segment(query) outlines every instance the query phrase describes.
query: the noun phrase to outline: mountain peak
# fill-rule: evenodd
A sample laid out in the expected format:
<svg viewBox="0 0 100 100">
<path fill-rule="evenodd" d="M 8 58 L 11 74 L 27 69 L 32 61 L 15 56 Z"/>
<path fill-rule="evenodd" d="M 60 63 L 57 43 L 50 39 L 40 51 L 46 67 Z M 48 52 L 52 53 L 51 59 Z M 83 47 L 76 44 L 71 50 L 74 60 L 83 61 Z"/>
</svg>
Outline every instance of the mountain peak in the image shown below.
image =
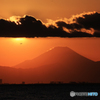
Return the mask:
<svg viewBox="0 0 100 100">
<path fill-rule="evenodd" d="M 52 51 L 53 52 L 54 50 L 55 54 L 57 52 L 61 53 L 62 52 L 66 52 L 66 53 L 70 51 L 71 51 L 75 52 L 73 50 L 67 47 L 57 46 L 58 47 L 54 47 L 48 50 L 48 52 Z"/>
<path fill-rule="evenodd" d="M 80 66 L 85 63 L 86 63 L 90 62 L 88 63 L 94 62 L 80 55 L 74 51 L 67 47 L 62 47 L 58 46 L 56 47 L 55 47 L 51 49 L 37 57 L 29 61 L 24 62 L 13 67 L 18 68 L 33 68 L 45 65 L 48 65 L 60 63 L 60 64 L 68 66 L 72 64 L 73 61 L 73 66 L 75 64 L 79 64 L 80 62 Z"/>
<path fill-rule="evenodd" d="M 51 50 L 54 49 L 70 49 L 70 48 L 63 46 L 65 47 L 61 46 L 59 46 L 51 48 Z"/>
</svg>

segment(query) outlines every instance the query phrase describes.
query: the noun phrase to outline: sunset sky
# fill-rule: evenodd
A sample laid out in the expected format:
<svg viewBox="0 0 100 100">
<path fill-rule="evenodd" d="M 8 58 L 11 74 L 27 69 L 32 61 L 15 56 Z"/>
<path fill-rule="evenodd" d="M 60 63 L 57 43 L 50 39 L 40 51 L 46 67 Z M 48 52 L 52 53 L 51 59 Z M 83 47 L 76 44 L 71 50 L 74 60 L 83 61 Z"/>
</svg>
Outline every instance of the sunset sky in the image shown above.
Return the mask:
<svg viewBox="0 0 100 100">
<path fill-rule="evenodd" d="M 70 38 L 72 39 L 68 38 L 25 38 L 21 39 L 11 38 L 0 38 L 0 65 L 5 66 L 13 66 L 20 63 L 25 61 L 26 60 L 30 60 L 51 49 L 54 47 L 61 46 L 68 47 L 80 54 L 94 61 L 100 61 L 100 39 L 98 38 Z"/>
<path fill-rule="evenodd" d="M 46 22 L 46 19 L 51 19 L 55 20 L 59 18 L 69 18 L 73 15 L 79 14 L 85 12 L 95 11 L 99 11 L 100 9 L 100 5 L 99 7 L 100 1 L 100 0 L 13 0 L 15 1 L 11 0 L 0 0 L 0 16 L 1 18 L 5 18 L 7 19 L 12 16 L 22 16 L 28 14 L 26 15 L 31 15 L 38 19 L 40 19 L 44 22 Z"/>
<path fill-rule="evenodd" d="M 96 38 L 100 36 L 100 24 L 99 26 L 100 20 L 100 12 L 99 14 L 100 6 L 100 0 L 0 0 L 0 19 L 4 19 L 2 20 L 4 21 L 0 20 L 0 37 L 1 35 L 0 42 L 0 65 L 3 66 L 13 66 L 26 60 L 29 60 L 34 58 L 45 52 L 51 48 L 55 47 L 56 46 L 66 46 L 70 48 L 80 54 L 92 60 L 96 61 L 100 61 L 100 38 Z M 6 38 L 8 37 L 19 36 L 20 32 L 23 38 Z M 72 38 L 68 38 L 70 33 Z M 34 37 L 32 38 L 24 38 L 28 36 L 29 37 Z M 49 27 L 49 25 L 53 25 L 53 27 Z M 30 27 L 35 26 L 35 29 Z M 23 16 L 27 14 L 27 17 Z M 50 34 L 53 32 L 55 34 Z M 33 38 L 35 37 L 40 37 L 38 38 Z M 81 32 L 81 35 L 78 34 Z M 78 37 L 83 37 L 81 38 L 77 38 Z M 28 29 L 25 28 L 28 27 Z M 75 35 L 76 38 L 74 38 Z M 12 22 L 14 21 L 15 23 Z M 58 34 L 56 33 L 59 32 Z M 65 38 L 60 38 L 63 37 Z"/>
</svg>

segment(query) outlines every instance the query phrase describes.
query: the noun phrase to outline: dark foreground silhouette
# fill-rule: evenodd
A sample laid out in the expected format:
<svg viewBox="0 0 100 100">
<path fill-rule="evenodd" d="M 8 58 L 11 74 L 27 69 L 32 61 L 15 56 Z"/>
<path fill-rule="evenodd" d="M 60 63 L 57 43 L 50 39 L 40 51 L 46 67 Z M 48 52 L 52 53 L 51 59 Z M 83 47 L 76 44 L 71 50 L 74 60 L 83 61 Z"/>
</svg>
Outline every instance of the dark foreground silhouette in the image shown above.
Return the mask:
<svg viewBox="0 0 100 100">
<path fill-rule="evenodd" d="M 82 96 L 78 97 L 80 96 L 71 97 L 70 94 L 71 91 L 78 92 L 98 92 L 96 93 L 100 94 L 100 84 L 83 84 L 85 85 L 81 84 L 30 84 L 32 85 L 28 84 L 23 84 L 25 85 L 19 84 L 14 85 L 16 84 L 12 85 L 0 85 L 0 99 L 3 100 L 98 100 L 100 99 L 100 95 L 96 96 L 88 96 L 90 97 L 84 96 Z"/>
</svg>

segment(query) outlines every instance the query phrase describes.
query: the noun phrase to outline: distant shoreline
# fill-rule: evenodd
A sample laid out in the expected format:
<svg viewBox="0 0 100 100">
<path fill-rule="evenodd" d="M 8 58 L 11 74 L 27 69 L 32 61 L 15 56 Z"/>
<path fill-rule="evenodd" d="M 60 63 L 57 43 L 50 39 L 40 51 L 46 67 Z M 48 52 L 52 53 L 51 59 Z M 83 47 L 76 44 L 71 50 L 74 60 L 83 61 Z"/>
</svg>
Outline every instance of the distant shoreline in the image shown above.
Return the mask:
<svg viewBox="0 0 100 100">
<path fill-rule="evenodd" d="M 3 85 L 100 85 L 100 83 L 59 83 L 61 84 L 57 83 L 59 84 L 55 83 L 54 84 L 48 83 L 34 83 L 32 84 L 0 84 L 0 86 Z"/>
</svg>

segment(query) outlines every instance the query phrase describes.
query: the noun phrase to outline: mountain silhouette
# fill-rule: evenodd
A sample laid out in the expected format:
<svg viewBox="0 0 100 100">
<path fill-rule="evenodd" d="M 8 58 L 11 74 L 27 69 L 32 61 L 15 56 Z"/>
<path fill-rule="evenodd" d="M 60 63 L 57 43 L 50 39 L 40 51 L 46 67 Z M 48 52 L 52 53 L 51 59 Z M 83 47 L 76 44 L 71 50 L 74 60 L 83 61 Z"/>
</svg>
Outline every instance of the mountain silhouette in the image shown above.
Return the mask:
<svg viewBox="0 0 100 100">
<path fill-rule="evenodd" d="M 48 83 L 51 81 L 54 81 L 59 82 L 57 81 L 66 82 L 85 82 L 100 83 L 99 77 L 100 75 L 100 62 L 95 62 L 89 59 L 84 57 L 67 47 L 56 47 L 52 49 L 35 58 L 31 60 L 26 61 L 15 66 L 11 67 L 0 67 L 0 78 L 1 78 L 5 81 L 3 82 L 16 83 L 22 83 L 20 82 L 25 81 L 27 83 L 35 83 L 39 82 Z"/>
<path fill-rule="evenodd" d="M 79 65 L 83 63 L 88 65 L 88 63 L 92 63 L 94 62 L 80 55 L 69 48 L 67 47 L 56 47 L 46 52 L 39 56 L 34 59 L 30 60 L 28 60 L 19 64 L 15 66 L 12 67 L 17 68 L 33 68 L 45 65 L 53 64 L 58 63 L 65 65 L 67 64 L 68 65 L 78 64 Z"/>
</svg>

